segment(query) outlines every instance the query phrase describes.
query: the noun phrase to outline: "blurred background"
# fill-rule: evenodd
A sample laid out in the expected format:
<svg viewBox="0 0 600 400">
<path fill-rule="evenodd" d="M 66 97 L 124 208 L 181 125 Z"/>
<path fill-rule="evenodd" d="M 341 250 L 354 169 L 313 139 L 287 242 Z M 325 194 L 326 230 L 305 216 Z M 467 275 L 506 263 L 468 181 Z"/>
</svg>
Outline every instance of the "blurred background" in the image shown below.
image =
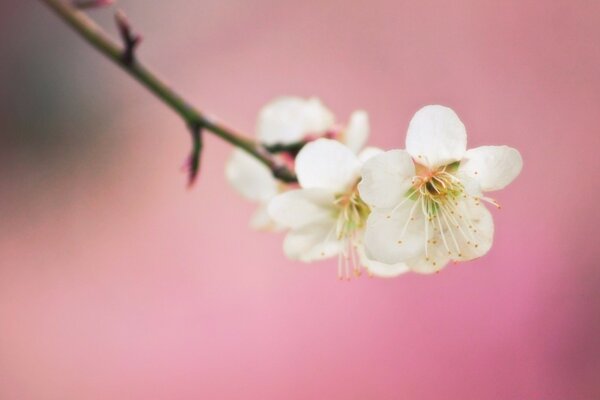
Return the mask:
<svg viewBox="0 0 600 400">
<path fill-rule="evenodd" d="M 521 150 L 525 165 L 521 177 L 497 196 L 504 209 L 493 211 L 496 223 L 495 245 L 486 258 L 449 267 L 436 276 L 410 275 L 390 281 L 364 278 L 341 284 L 336 278 L 335 261 L 306 265 L 284 259 L 280 236 L 251 231 L 247 225 L 254 206 L 238 197 L 224 179 L 224 166 L 231 147 L 208 135 L 200 181 L 189 191 L 181 167 L 191 144 L 184 125 L 172 112 L 74 34 L 40 2 L 0 2 L 0 399 L 8 399 L 373 399 L 600 399 L 600 287 L 598 215 L 600 96 L 600 2 L 592 0 L 450 1 L 240 0 L 164 1 L 122 0 L 118 3 L 145 38 L 138 55 L 199 107 L 250 134 L 261 105 L 282 94 L 321 97 L 342 122 L 358 107 L 370 111 L 373 144 L 386 148 L 403 147 L 408 120 L 422 105 L 436 103 L 453 107 L 467 126 L 470 147 L 503 143 Z M 92 16 L 114 34 L 111 8 L 91 12 Z"/>
</svg>

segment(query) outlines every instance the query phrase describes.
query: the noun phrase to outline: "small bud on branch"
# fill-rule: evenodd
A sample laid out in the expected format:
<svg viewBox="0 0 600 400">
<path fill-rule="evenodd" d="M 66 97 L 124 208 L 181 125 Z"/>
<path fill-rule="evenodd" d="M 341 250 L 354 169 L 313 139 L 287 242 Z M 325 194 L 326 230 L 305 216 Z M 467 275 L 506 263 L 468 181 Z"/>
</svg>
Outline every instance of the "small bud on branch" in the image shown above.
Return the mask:
<svg viewBox="0 0 600 400">
<path fill-rule="evenodd" d="M 125 14 L 120 10 L 115 13 L 115 20 L 121 36 L 124 46 L 122 57 L 122 60 L 125 65 L 129 65 L 133 64 L 135 57 L 135 50 L 137 46 L 138 46 L 142 39 L 140 35 L 133 33 L 129 22 Z"/>
<path fill-rule="evenodd" d="M 192 124 L 191 123 L 189 128 L 192 136 L 192 151 L 189 157 L 187 162 L 188 178 L 188 187 L 192 187 L 196 180 L 200 170 L 200 163 L 201 153 L 203 146 L 203 135 L 202 137 L 203 128 L 202 124 L 196 123 Z"/>
</svg>

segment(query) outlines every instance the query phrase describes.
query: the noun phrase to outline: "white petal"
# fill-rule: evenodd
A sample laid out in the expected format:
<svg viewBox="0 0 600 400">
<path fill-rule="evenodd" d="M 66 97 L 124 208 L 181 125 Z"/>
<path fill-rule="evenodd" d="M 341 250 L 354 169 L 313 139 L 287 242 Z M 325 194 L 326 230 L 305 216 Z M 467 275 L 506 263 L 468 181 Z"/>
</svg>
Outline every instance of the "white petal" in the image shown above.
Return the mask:
<svg viewBox="0 0 600 400">
<path fill-rule="evenodd" d="M 256 230 L 271 231 L 280 231 L 283 227 L 277 224 L 269 215 L 267 209 L 267 204 L 260 204 L 259 206 L 251 218 L 250 223 L 250 227 Z"/>
<path fill-rule="evenodd" d="M 490 191 L 502 189 L 514 180 L 518 176 L 521 171 L 523 163 L 520 153 L 516 149 L 506 146 L 482 146 L 467 151 L 460 165 L 459 172 L 477 181 L 483 191 Z"/>
<path fill-rule="evenodd" d="M 366 254 L 362 245 L 358 247 L 358 252 L 361 263 L 372 275 L 383 278 L 391 278 L 396 277 L 410 271 L 409 267 L 404 263 L 388 264 L 376 261 L 369 258 Z"/>
<path fill-rule="evenodd" d="M 379 208 L 390 208 L 395 206 L 402 201 L 412 185 L 411 179 L 415 176 L 415 170 L 413 162 L 409 154 L 403 150 L 392 150 L 373 157 L 366 161 L 361 170 L 362 179 L 358 186 L 361 197 L 364 201 L 372 207 Z"/>
<path fill-rule="evenodd" d="M 305 145 L 296 157 L 296 161 L 295 168 L 300 185 L 304 188 L 322 188 L 337 192 L 345 191 L 358 177 L 360 167 L 360 163 L 358 159 L 350 149 L 337 141 L 328 139 L 319 139 Z"/>
<path fill-rule="evenodd" d="M 384 152 L 383 150 L 376 147 L 367 147 L 363 149 L 358 153 L 358 158 L 361 164 L 363 164 L 367 161 L 373 157 L 377 155 L 383 154 Z"/>
<path fill-rule="evenodd" d="M 480 185 L 478 181 L 469 176 L 459 171 L 454 175 L 459 178 L 463 186 L 465 191 L 468 195 L 478 197 L 482 196 L 482 193 Z"/>
<path fill-rule="evenodd" d="M 259 139 L 262 143 L 269 145 L 278 144 L 288 144 L 300 141 L 308 134 L 322 134 L 331 128 L 334 123 L 334 115 L 316 98 L 311 98 L 307 100 L 296 97 L 283 97 L 274 100 L 265 106 L 259 114 L 257 126 L 257 131 Z"/>
<path fill-rule="evenodd" d="M 335 226 L 331 223 L 324 223 L 322 224 L 312 224 L 297 230 L 293 230 L 288 233 L 284 241 L 284 252 L 290 258 L 308 262 L 328 258 L 339 254 L 343 247 L 343 242 L 336 239 L 335 230 Z"/>
<path fill-rule="evenodd" d="M 402 207 L 391 214 L 374 210 L 368 218 L 364 239 L 365 250 L 368 257 L 373 260 L 388 264 L 394 264 L 404 262 L 417 256 L 422 253 L 426 242 L 425 233 L 423 229 L 424 223 L 419 210 L 415 210 L 411 215 L 412 206 L 416 203 L 410 200 L 406 207 Z M 412 214 L 414 220 L 410 220 Z"/>
<path fill-rule="evenodd" d="M 234 150 L 226 166 L 226 176 L 231 185 L 243 196 L 248 199 L 256 201 L 265 201 L 269 199 L 278 192 L 278 183 L 272 175 L 271 171 L 267 167 L 245 152 L 241 150 Z"/>
<path fill-rule="evenodd" d="M 334 194 L 329 191 L 321 189 L 296 189 L 277 195 L 269 202 L 268 209 L 269 216 L 277 223 L 285 227 L 293 229 L 298 229 L 311 224 L 334 221 Z"/>
<path fill-rule="evenodd" d="M 481 257 L 489 251 L 493 243 L 494 229 L 494 225 L 492 215 L 483 204 L 475 205 L 472 203 L 464 201 L 459 204 L 459 210 L 463 217 L 472 228 L 467 232 L 468 226 L 463 228 L 467 237 L 455 233 L 461 253 L 461 257 L 455 257 L 457 261 L 466 261 Z"/>
<path fill-rule="evenodd" d="M 417 162 L 431 168 L 435 168 L 461 160 L 466 150 L 467 135 L 464 125 L 452 109 L 438 105 L 429 105 L 422 108 L 415 114 L 410 122 L 406 139 L 406 149 Z"/>
<path fill-rule="evenodd" d="M 357 155 L 367 141 L 369 134 L 369 129 L 370 131 L 368 114 L 364 111 L 355 111 L 351 116 L 344 135 L 344 143 Z"/>
<path fill-rule="evenodd" d="M 448 212 L 435 215 L 428 231 L 432 232 L 435 226 L 436 230 L 428 243 L 426 254 L 406 262 L 412 271 L 420 273 L 431 273 L 439 271 L 451 260 L 458 261 L 466 261 L 483 256 L 491 247 L 493 239 L 493 221 L 490 213 L 482 204 L 476 205 L 473 199 L 457 201 L 458 205 L 452 209 L 453 213 Z M 440 224 L 443 231 L 440 231 Z"/>
<path fill-rule="evenodd" d="M 413 272 L 421 274 L 430 274 L 438 272 L 450 263 L 450 258 L 445 250 L 439 246 L 428 249 L 427 257 L 424 253 L 419 256 L 407 261 L 406 263 L 409 269 Z"/>
</svg>

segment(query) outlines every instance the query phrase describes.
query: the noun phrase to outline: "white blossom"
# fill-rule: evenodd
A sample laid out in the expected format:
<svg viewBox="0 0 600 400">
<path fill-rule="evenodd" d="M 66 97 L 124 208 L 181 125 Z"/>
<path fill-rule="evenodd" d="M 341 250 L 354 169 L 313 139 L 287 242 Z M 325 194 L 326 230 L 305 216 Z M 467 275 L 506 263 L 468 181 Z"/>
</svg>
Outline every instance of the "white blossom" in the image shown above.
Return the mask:
<svg viewBox="0 0 600 400">
<path fill-rule="evenodd" d="M 357 188 L 362 157 L 355 155 L 351 149 L 337 141 L 326 139 L 319 139 L 309 143 L 301 150 L 296 159 L 296 170 L 300 188 L 277 195 L 270 201 L 268 209 L 269 215 L 279 224 L 290 230 L 284 241 L 284 251 L 288 257 L 307 262 L 338 256 L 338 277 L 349 279 L 352 274 L 360 275 L 362 265 L 372 274 L 383 276 L 394 276 L 409 270 L 405 265 L 389 265 L 379 262 L 371 262 L 362 249 L 362 238 L 365 224 L 370 211 L 359 195 Z M 376 152 L 370 149 L 371 155 Z"/>
<path fill-rule="evenodd" d="M 411 120 L 406 139 L 406 150 L 392 150 L 373 157 L 363 165 L 361 172 L 362 179 L 358 187 L 361 198 L 373 209 L 367 221 L 364 241 L 367 255 L 373 259 L 387 264 L 404 263 L 413 271 L 421 273 L 435 272 L 442 268 L 450 261 L 466 261 L 482 256 L 490 249 L 493 239 L 494 227 L 491 214 L 481 202 L 487 202 L 499 207 L 496 201 L 483 195 L 482 192 L 501 189 L 513 181 L 522 169 L 522 160 L 518 150 L 505 146 L 484 146 L 466 151 L 466 129 L 452 109 L 432 104 L 419 110 Z"/>
</svg>

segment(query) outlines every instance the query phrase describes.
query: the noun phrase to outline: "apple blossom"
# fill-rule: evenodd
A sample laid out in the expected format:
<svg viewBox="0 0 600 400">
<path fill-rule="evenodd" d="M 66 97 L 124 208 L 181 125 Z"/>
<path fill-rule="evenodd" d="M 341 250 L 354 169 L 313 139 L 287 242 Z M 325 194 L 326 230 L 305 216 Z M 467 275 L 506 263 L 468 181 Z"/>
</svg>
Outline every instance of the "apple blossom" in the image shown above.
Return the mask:
<svg viewBox="0 0 600 400">
<path fill-rule="evenodd" d="M 374 157 L 365 163 L 361 171 L 362 180 L 359 185 L 359 191 L 362 198 L 372 209 L 365 232 L 365 243 L 367 255 L 375 260 L 389 264 L 403 262 L 413 271 L 423 273 L 435 272 L 442 268 L 450 261 L 466 261 L 482 256 L 491 248 L 494 227 L 491 215 L 482 203 L 484 201 L 500 207 L 495 200 L 482 195 L 482 191 L 498 190 L 509 184 L 521 172 L 522 160 L 518 150 L 505 146 L 484 146 L 466 151 L 466 129 L 452 109 L 432 104 L 423 108 L 416 113 L 409 125 L 406 141 L 406 150 L 392 150 Z"/>
</svg>

